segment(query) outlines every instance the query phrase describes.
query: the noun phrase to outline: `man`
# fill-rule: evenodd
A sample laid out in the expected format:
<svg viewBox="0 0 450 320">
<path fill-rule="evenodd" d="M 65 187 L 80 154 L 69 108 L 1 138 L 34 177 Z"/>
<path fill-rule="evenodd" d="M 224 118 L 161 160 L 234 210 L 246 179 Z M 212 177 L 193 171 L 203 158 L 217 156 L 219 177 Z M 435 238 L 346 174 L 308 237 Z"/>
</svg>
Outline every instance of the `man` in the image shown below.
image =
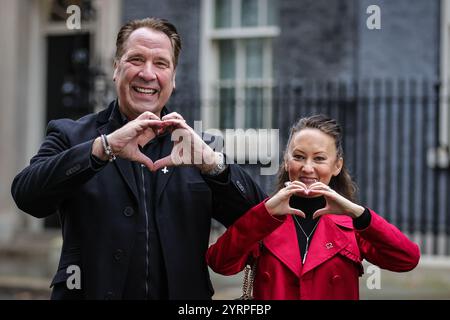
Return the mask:
<svg viewBox="0 0 450 320">
<path fill-rule="evenodd" d="M 222 155 L 215 152 L 201 140 L 176 112 L 170 113 L 165 106 L 175 86 L 175 74 L 181 42 L 175 27 L 165 20 L 148 18 L 126 23 L 118 33 L 113 78 L 119 98 L 98 114 L 90 114 L 76 121 L 66 119 L 51 121 L 48 126 L 46 138 L 37 154 L 30 160 L 30 165 L 17 175 L 12 184 L 12 194 L 19 208 L 36 217 L 46 217 L 58 211 L 62 225 L 63 243 L 58 270 L 52 282 L 52 299 L 211 299 L 213 292 L 205 259 L 212 216 L 227 226 L 264 197 L 263 193 L 247 174 L 235 165 L 224 165 Z M 189 166 L 178 166 L 176 154 L 180 149 L 174 148 L 170 133 L 178 129 L 200 146 L 202 162 Z M 69 289 L 66 283 L 73 265 L 80 267 L 81 288 Z"/>
</svg>

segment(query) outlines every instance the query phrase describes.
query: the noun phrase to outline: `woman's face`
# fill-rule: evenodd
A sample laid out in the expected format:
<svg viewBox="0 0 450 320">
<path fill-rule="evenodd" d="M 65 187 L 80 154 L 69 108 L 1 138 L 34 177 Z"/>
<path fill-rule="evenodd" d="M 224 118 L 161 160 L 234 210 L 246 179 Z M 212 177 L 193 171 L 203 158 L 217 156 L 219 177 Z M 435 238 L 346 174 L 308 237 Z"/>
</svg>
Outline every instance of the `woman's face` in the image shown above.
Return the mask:
<svg viewBox="0 0 450 320">
<path fill-rule="evenodd" d="M 338 175 L 342 167 L 343 163 L 342 158 L 337 159 L 337 153 L 334 138 L 318 129 L 305 128 L 293 135 L 285 157 L 285 170 L 288 172 L 290 181 L 298 180 L 304 183 L 307 187 L 316 182 L 321 182 L 328 185 L 332 177 Z"/>
</svg>

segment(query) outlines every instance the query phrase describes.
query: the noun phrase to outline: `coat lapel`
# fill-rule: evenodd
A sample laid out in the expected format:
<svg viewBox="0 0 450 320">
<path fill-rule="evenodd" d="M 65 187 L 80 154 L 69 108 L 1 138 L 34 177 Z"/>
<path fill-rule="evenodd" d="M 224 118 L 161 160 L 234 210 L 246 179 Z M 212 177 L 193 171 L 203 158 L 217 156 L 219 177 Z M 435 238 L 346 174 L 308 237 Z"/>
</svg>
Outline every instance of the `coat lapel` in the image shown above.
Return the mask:
<svg viewBox="0 0 450 320">
<path fill-rule="evenodd" d="M 302 275 L 310 271 L 331 258 L 344 248 L 350 243 L 350 240 L 340 228 L 337 224 L 341 225 L 348 228 L 353 228 L 351 218 L 346 216 L 328 215 L 324 215 L 320 220 L 316 230 L 312 238 L 305 263 L 302 269 Z"/>
<path fill-rule="evenodd" d="M 137 201 L 138 201 L 138 197 L 137 184 L 133 170 L 132 166 L 132 162 L 128 160 L 120 158 L 115 159 L 115 164 L 121 175 L 132 192 L 136 200 Z"/>
<path fill-rule="evenodd" d="M 120 174 L 125 181 L 127 185 L 130 189 L 137 202 L 138 200 L 138 196 L 137 185 L 134 174 L 131 161 L 117 157 L 114 163 Z M 115 102 L 114 105 L 109 107 L 109 108 L 98 115 L 98 122 L 103 123 L 98 129 L 99 134 L 107 134 L 111 133 L 120 128 L 120 124 L 114 117 L 115 108 L 118 106 Z M 108 118 L 106 113 L 110 112 Z M 108 121 L 105 124 L 104 121 Z"/>
<path fill-rule="evenodd" d="M 158 170 L 157 174 L 157 178 L 156 193 L 157 197 L 156 199 L 158 203 L 163 192 L 167 184 L 174 171 L 177 170 L 177 167 L 165 167 Z M 166 134 L 162 143 L 161 158 L 168 156 L 171 152 L 173 147 L 173 143 L 171 139 L 171 134 Z"/>
<path fill-rule="evenodd" d="M 307 272 L 312 270 L 332 257 L 344 248 L 348 246 L 350 240 L 340 228 L 338 225 L 351 229 L 353 229 L 352 219 L 346 216 L 332 215 L 326 215 L 321 218 L 311 241 L 305 265 L 302 265 L 296 230 L 292 217 L 288 216 L 285 222 L 264 239 L 264 245 L 269 250 L 284 264 L 299 277 Z"/>
<path fill-rule="evenodd" d="M 301 271 L 301 263 L 300 254 L 295 226 L 293 222 L 293 218 L 290 216 L 288 216 L 285 222 L 268 236 L 263 241 L 265 247 L 269 250 L 296 275 L 299 276 Z"/>
</svg>

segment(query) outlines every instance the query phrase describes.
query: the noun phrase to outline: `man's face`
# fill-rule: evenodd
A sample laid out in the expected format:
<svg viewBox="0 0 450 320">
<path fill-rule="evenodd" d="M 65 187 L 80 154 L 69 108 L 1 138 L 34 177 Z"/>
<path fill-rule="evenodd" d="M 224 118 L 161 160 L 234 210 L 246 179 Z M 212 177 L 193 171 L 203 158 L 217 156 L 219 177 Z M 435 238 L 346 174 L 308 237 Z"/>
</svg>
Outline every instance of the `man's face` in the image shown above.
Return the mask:
<svg viewBox="0 0 450 320">
<path fill-rule="evenodd" d="M 120 110 L 129 120 L 133 120 L 143 112 L 149 111 L 159 116 L 162 109 L 170 97 L 175 86 L 175 69 L 173 61 L 173 49 L 169 38 L 162 32 L 147 28 L 139 28 L 131 33 L 124 45 L 124 52 L 120 60 L 115 62 L 114 79 L 119 101 Z"/>
</svg>

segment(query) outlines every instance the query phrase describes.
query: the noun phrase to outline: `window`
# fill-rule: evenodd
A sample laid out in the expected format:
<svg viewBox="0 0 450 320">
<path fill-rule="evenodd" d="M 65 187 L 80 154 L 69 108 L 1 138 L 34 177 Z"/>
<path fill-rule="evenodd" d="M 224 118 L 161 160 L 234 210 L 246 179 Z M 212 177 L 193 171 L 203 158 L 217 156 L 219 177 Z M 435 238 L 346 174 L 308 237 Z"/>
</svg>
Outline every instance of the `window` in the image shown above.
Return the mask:
<svg viewBox="0 0 450 320">
<path fill-rule="evenodd" d="M 438 147 L 430 149 L 428 152 L 428 163 L 430 167 L 449 168 L 450 166 L 450 122 L 449 99 L 450 92 L 449 88 L 450 74 L 450 0 L 445 0 L 441 2 L 441 13 L 440 52 L 440 71 L 441 83 L 439 117 L 439 124 Z"/>
<path fill-rule="evenodd" d="M 212 126 L 222 129 L 229 128 L 270 128 L 272 120 L 272 93 L 274 84 L 273 77 L 272 52 L 273 40 L 279 33 L 279 29 L 276 25 L 276 8 L 277 0 L 204 0 L 204 41 L 206 41 L 203 63 L 214 68 L 203 73 L 204 77 L 202 98 L 207 101 L 203 106 L 212 110 L 207 110 Z"/>
</svg>

